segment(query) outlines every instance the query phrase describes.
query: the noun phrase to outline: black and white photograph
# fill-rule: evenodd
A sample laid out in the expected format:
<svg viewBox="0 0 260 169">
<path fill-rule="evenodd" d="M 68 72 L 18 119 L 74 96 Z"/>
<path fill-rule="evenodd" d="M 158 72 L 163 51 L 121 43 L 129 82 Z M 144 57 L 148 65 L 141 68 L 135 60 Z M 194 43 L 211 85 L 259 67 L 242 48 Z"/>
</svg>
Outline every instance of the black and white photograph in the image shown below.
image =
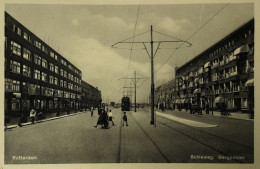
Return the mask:
<svg viewBox="0 0 260 169">
<path fill-rule="evenodd" d="M 3 34 L 2 68 L 3 85 L 2 95 L 3 133 L 3 168 L 33 165 L 38 167 L 42 164 L 60 164 L 64 165 L 83 164 L 104 164 L 103 169 L 112 164 L 143 164 L 152 167 L 161 164 L 168 164 L 201 165 L 226 165 L 252 168 L 257 163 L 256 152 L 256 135 L 255 119 L 257 119 L 255 85 L 255 44 L 256 38 L 255 1 L 240 1 L 236 2 L 222 1 L 214 3 L 206 1 L 198 1 L 182 3 L 164 3 L 141 1 L 126 1 L 129 3 L 97 1 L 89 4 L 87 0 L 74 3 L 70 1 L 51 1 L 36 3 L 32 1 L 4 3 L 2 12 L 3 20 L 2 24 Z"/>
</svg>

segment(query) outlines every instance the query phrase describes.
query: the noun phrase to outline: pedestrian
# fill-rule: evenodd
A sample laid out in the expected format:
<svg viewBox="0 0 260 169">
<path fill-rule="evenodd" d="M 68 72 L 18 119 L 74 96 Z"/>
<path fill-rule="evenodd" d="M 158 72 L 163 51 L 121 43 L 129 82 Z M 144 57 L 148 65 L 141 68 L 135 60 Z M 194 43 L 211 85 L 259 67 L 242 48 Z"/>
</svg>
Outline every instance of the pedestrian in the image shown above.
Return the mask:
<svg viewBox="0 0 260 169">
<path fill-rule="evenodd" d="M 103 128 L 102 124 L 103 126 L 102 115 L 103 114 L 100 114 L 97 122 L 96 126 L 93 127 L 97 128 L 98 125 L 101 125 Z M 101 109 L 100 110 L 101 112 Z"/>
<path fill-rule="evenodd" d="M 102 114 L 102 121 L 103 125 L 102 129 L 106 129 L 108 126 L 108 117 L 107 112 L 104 108 L 104 110 Z"/>
<path fill-rule="evenodd" d="M 30 112 L 30 116 L 32 123 L 33 125 L 36 117 L 36 112 L 33 107 L 32 110 Z"/>
<path fill-rule="evenodd" d="M 100 116 L 102 113 L 102 108 L 100 108 L 102 107 L 98 108 L 98 115 Z"/>
<path fill-rule="evenodd" d="M 207 102 L 206 107 L 206 114 L 209 114 L 209 104 Z"/>
<path fill-rule="evenodd" d="M 112 122 L 112 126 L 114 126 L 114 123 L 112 119 L 113 119 L 113 116 L 111 110 L 110 109 L 108 116 L 109 118 L 110 119 L 108 120 Z M 109 122 L 108 121 L 108 123 L 109 123 Z"/>
<path fill-rule="evenodd" d="M 127 127 L 128 126 L 127 119 L 126 112 L 124 112 L 123 119 L 123 127 L 125 122 Z"/>
<path fill-rule="evenodd" d="M 22 114 L 21 112 L 21 116 L 19 120 L 18 125 L 20 127 L 22 127 L 22 122 L 23 124 L 26 120 L 26 117 L 23 112 Z"/>
<path fill-rule="evenodd" d="M 91 118 L 93 115 L 93 105 L 91 108 Z"/>
</svg>

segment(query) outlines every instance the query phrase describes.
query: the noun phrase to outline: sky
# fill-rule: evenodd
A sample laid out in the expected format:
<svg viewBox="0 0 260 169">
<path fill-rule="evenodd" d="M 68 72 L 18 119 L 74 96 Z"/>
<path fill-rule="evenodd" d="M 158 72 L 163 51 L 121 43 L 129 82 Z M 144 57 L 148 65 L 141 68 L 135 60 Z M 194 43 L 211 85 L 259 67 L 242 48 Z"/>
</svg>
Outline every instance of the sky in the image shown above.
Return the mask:
<svg viewBox="0 0 260 169">
<path fill-rule="evenodd" d="M 104 100 L 108 102 L 112 101 L 119 102 L 123 95 L 130 95 L 130 87 L 134 87 L 131 80 L 125 80 L 125 78 L 133 78 L 136 70 L 136 77 L 140 78 L 137 84 L 137 101 L 142 102 L 147 101 L 150 92 L 151 78 L 151 61 L 143 45 L 139 43 L 121 43 L 116 45 L 117 48 L 110 47 L 116 43 L 128 39 L 124 42 L 149 42 L 151 37 L 150 27 L 153 26 L 153 41 L 187 41 L 193 45 L 191 46 L 177 42 L 162 43 L 154 59 L 155 87 L 174 78 L 175 70 L 175 66 L 179 67 L 217 42 L 254 17 L 254 5 L 249 3 L 241 3 L 239 4 L 200 4 L 142 5 L 67 5 L 57 4 L 53 5 L 41 4 L 5 4 L 5 10 L 7 12 L 63 56 L 82 71 L 82 79 L 92 85 L 100 89 Z M 147 50 L 150 51 L 150 45 L 147 43 Z M 158 44 L 154 44 L 154 51 L 155 51 Z M 132 98 L 134 98 L 134 93 L 132 88 Z M 135 35 L 140 35 L 133 38 L 131 38 Z M 181 44 L 182 46 L 176 50 Z"/>
</svg>

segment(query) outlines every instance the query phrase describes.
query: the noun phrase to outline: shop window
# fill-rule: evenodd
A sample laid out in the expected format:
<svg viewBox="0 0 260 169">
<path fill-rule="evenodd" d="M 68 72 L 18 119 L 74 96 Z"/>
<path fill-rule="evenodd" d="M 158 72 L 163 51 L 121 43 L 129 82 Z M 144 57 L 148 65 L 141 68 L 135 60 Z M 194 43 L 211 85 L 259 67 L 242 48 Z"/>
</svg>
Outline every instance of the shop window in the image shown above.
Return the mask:
<svg viewBox="0 0 260 169">
<path fill-rule="evenodd" d="M 53 100 L 49 100 L 49 107 L 47 108 L 52 109 L 53 109 Z"/>
<path fill-rule="evenodd" d="M 15 98 L 12 98 L 11 103 L 11 110 L 20 110 L 20 100 Z"/>
</svg>

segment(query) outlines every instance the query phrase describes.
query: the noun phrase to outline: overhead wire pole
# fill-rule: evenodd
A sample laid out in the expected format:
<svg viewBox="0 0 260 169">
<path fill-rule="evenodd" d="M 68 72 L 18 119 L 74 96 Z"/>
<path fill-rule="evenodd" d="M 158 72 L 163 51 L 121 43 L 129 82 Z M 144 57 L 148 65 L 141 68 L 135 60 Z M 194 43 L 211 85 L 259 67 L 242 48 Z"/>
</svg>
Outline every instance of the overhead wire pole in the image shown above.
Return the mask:
<svg viewBox="0 0 260 169">
<path fill-rule="evenodd" d="M 123 79 L 131 79 L 133 81 L 134 85 L 135 86 L 130 88 L 136 88 L 135 89 L 135 111 L 133 112 L 136 112 L 136 105 L 137 91 L 137 84 L 140 79 L 148 79 L 146 78 L 137 78 L 136 75 L 136 70 L 134 73 L 134 78 L 121 78 L 118 80 Z M 123 87 L 125 88 L 129 88 L 130 87 Z"/>
<path fill-rule="evenodd" d="M 156 114 L 154 112 L 154 58 L 156 55 L 159 48 L 162 42 L 163 43 L 176 43 L 181 42 L 186 43 L 190 46 L 186 46 L 189 47 L 192 45 L 189 42 L 178 39 L 174 41 L 153 41 L 153 28 L 151 24 L 150 34 L 151 32 L 151 41 L 149 42 L 145 41 L 141 42 L 133 42 L 135 41 L 129 42 L 125 40 L 131 39 L 129 37 L 128 39 L 115 43 L 110 47 L 117 48 L 116 45 L 125 43 L 129 43 L 131 44 L 136 43 L 143 44 L 144 48 L 146 51 L 148 55 L 151 60 L 151 119 L 150 124 L 155 126 L 156 128 L 155 118 Z M 147 48 L 145 44 L 150 44 L 151 46 L 151 50 L 150 55 Z M 155 54 L 153 47 L 154 43 L 158 43 L 158 45 L 156 49 Z M 138 36 L 137 34 L 135 37 Z M 143 32 L 142 34 L 144 34 Z"/>
<path fill-rule="evenodd" d="M 153 65 L 154 67 L 153 58 L 154 60 L 153 51 L 153 38 L 152 33 L 153 29 L 152 28 L 152 24 L 151 27 L 151 57 L 150 55 L 151 59 L 151 119 L 150 124 L 153 125 L 153 123 L 156 128 L 155 118 L 155 114 L 156 115 L 154 111 L 154 69 Z"/>
</svg>

